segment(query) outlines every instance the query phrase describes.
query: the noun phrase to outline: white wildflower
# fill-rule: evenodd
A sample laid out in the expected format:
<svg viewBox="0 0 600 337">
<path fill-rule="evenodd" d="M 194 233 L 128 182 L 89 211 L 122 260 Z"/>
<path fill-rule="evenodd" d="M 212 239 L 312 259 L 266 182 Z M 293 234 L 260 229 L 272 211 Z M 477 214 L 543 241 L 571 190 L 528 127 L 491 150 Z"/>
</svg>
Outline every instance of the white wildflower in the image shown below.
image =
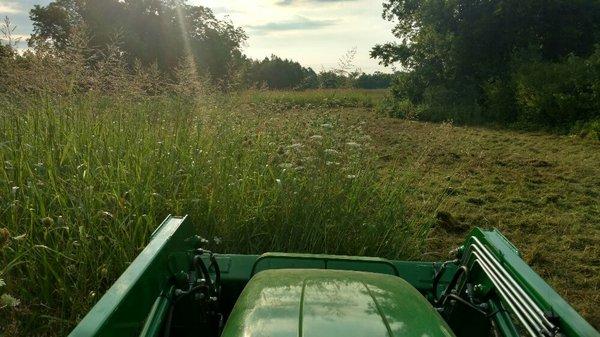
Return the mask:
<svg viewBox="0 0 600 337">
<path fill-rule="evenodd" d="M 222 240 L 220 237 L 215 236 L 213 239 L 216 245 L 217 243 L 217 245 L 221 244 Z"/>
<path fill-rule="evenodd" d="M 347 179 L 356 179 L 357 177 L 357 175 L 347 175 Z"/>
<path fill-rule="evenodd" d="M 334 155 L 338 155 L 339 153 L 340 152 L 334 149 L 326 149 L 324 152 L 327 154 Z"/>
<path fill-rule="evenodd" d="M 7 307 L 15 307 L 19 305 L 20 304 L 20 300 L 8 294 L 4 294 L 0 296 L 0 308 Z"/>
</svg>

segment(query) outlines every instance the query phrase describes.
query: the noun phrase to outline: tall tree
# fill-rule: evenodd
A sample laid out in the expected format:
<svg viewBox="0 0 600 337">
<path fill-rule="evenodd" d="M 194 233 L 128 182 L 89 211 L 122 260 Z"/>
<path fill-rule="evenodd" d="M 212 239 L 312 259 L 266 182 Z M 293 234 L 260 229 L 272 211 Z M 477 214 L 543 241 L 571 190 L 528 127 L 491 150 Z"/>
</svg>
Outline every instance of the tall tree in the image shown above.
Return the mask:
<svg viewBox="0 0 600 337">
<path fill-rule="evenodd" d="M 231 66 L 241 61 L 241 47 L 246 38 L 244 31 L 229 22 L 218 20 L 210 9 L 205 7 L 188 5 L 182 0 L 55 0 L 45 6 L 36 6 L 29 12 L 34 25 L 34 33 L 29 43 L 49 43 L 59 48 L 65 48 L 74 30 L 84 26 L 90 34 L 90 44 L 93 49 L 100 50 L 112 42 L 117 35 L 121 40 L 121 46 L 131 66 L 138 59 L 144 64 L 151 64 L 155 62 L 165 71 L 172 71 L 183 58 L 192 56 L 198 65 L 199 70 L 215 79 L 221 79 L 227 76 Z"/>
<path fill-rule="evenodd" d="M 269 88 L 274 89 L 303 89 L 316 87 L 316 79 L 317 75 L 313 69 L 304 67 L 297 62 L 272 55 L 270 58 L 266 58 L 260 61 L 252 61 L 250 68 L 248 78 L 251 85 L 265 85 Z"/>
<path fill-rule="evenodd" d="M 488 0 L 484 1 L 466 0 L 385 0 L 383 17 L 397 23 L 393 31 L 398 41 L 375 46 L 370 54 L 383 64 L 399 63 L 411 73 L 403 82 L 403 95 L 418 103 L 423 99 L 428 88 L 443 87 L 451 101 L 466 99 L 480 101 L 484 84 L 490 81 L 509 77 L 514 61 L 520 58 L 548 60 L 559 60 L 571 54 L 586 56 L 593 52 L 595 43 L 600 42 L 600 0 Z"/>
</svg>

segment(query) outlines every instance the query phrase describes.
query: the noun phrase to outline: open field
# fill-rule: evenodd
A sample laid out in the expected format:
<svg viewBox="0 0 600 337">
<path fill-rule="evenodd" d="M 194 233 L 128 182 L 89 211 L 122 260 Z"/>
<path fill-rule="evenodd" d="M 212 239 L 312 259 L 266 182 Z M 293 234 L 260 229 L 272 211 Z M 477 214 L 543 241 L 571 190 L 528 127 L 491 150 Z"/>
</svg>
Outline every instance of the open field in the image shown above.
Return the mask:
<svg viewBox="0 0 600 337">
<path fill-rule="evenodd" d="M 9 318 L 13 335 L 65 335 L 144 246 L 149 234 L 167 214 L 189 214 L 212 249 L 223 252 L 255 253 L 270 250 L 364 255 L 431 260 L 445 259 L 449 250 L 459 244 L 471 226 L 498 227 L 523 252 L 524 258 L 595 326 L 600 327 L 597 305 L 600 296 L 600 143 L 571 137 L 405 121 L 377 115 L 365 102 L 377 102 L 383 93 L 335 92 L 336 97 L 363 97 L 333 105 L 316 96 L 332 97 L 326 91 L 316 93 L 250 92 L 235 98 L 209 97 L 200 103 L 171 98 L 132 100 L 90 96 L 57 102 L 44 100 L 5 105 L 0 114 L 0 228 L 7 227 L 11 237 L 0 252 L 0 277 L 7 281 L 6 290 L 22 301 L 13 311 L 1 311 L 0 319 Z"/>
</svg>

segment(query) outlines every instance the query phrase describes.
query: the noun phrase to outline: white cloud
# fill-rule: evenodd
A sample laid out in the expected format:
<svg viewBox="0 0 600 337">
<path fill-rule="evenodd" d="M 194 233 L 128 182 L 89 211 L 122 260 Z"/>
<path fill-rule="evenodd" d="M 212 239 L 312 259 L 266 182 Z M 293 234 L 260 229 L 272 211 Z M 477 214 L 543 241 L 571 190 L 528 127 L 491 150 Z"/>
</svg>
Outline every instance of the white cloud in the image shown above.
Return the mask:
<svg viewBox="0 0 600 337">
<path fill-rule="evenodd" d="M 235 25 L 243 27 L 250 36 L 245 51 L 248 56 L 255 58 L 263 58 L 272 54 L 296 60 L 317 70 L 336 67 L 338 59 L 347 51 L 357 47 L 356 66 L 367 72 L 386 70 L 376 60 L 370 59 L 369 52 L 375 44 L 394 40 L 391 31 L 393 24 L 382 19 L 381 15 L 383 10 L 382 0 L 257 0 L 253 1 L 243 0 L 228 0 L 225 9 L 222 0 L 190 0 L 190 4 L 198 4 L 217 9 L 220 17 L 228 16 Z"/>
<path fill-rule="evenodd" d="M 31 35 L 27 34 L 15 34 L 10 37 L 14 40 L 16 40 L 25 41 L 31 37 Z"/>
<path fill-rule="evenodd" d="M 9 14 L 13 14 L 22 13 L 23 11 L 17 3 L 13 2 L 8 2 L 4 3 L 0 3 L 0 14 L 4 15 Z"/>
</svg>

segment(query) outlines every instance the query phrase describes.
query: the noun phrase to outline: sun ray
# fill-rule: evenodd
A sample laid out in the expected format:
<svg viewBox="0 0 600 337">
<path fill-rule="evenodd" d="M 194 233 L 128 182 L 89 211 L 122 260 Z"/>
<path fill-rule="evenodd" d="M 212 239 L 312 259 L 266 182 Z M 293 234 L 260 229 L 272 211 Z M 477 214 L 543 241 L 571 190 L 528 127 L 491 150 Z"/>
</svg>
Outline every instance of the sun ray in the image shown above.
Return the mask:
<svg viewBox="0 0 600 337">
<path fill-rule="evenodd" d="M 196 60 L 193 52 L 189 34 L 185 15 L 184 11 L 186 4 L 176 5 L 175 9 L 178 23 L 181 33 L 184 46 L 185 59 L 184 62 L 189 63 L 185 65 L 191 67 L 192 74 L 197 80 L 198 76 L 198 68 Z"/>
</svg>

